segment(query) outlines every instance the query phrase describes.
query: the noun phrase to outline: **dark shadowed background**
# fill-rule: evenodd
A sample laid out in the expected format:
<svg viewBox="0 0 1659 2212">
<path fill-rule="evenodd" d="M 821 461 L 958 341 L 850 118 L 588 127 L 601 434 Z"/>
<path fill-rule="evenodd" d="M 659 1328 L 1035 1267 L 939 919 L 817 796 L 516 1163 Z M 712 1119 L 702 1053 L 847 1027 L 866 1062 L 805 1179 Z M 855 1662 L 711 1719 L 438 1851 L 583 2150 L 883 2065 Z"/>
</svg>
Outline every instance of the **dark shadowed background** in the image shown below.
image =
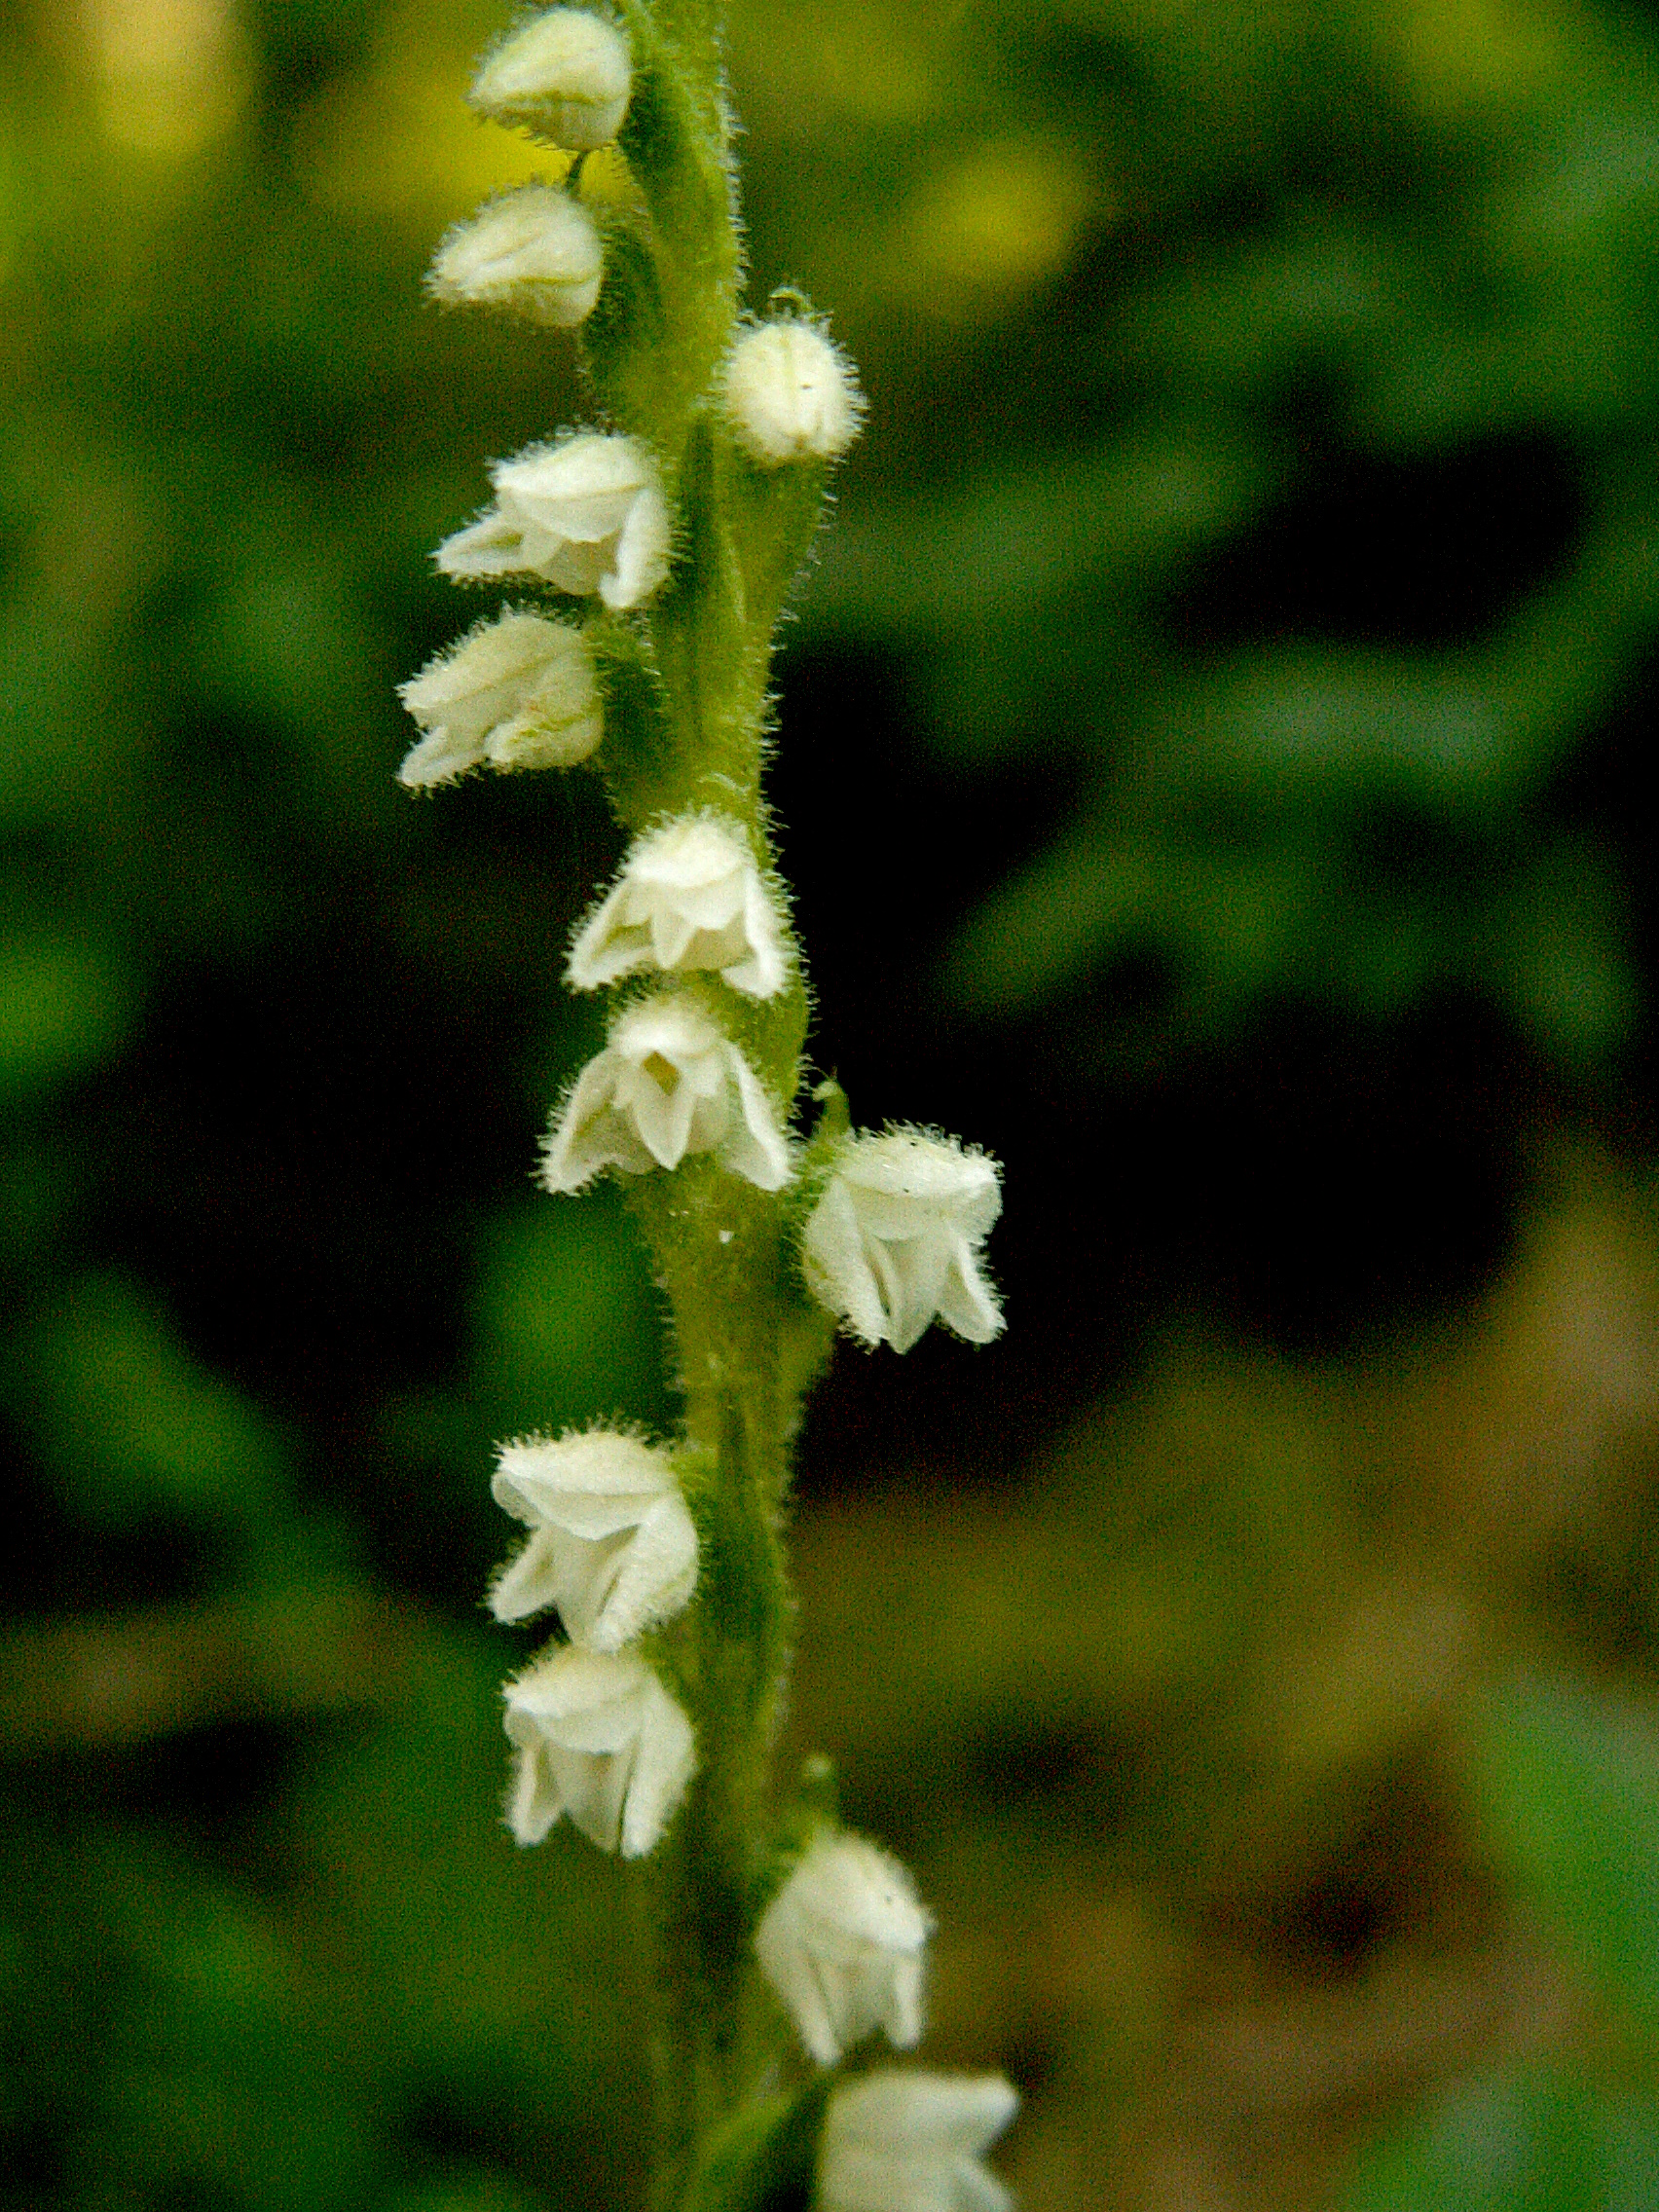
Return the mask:
<svg viewBox="0 0 1659 2212">
<path fill-rule="evenodd" d="M 813 1050 L 859 1118 L 958 1128 L 1005 1161 L 1005 1341 L 977 1353 L 937 1333 L 903 1362 L 840 1351 L 804 1437 L 796 1541 L 804 1624 L 790 1751 L 832 1750 L 850 1816 L 903 1853 L 940 1916 L 930 2058 L 1012 2073 L 1027 2102 L 1001 2160 L 1029 2211 L 1640 2212 L 1659 2201 L 1659 928 L 1647 768 L 1659 693 L 1659 18 L 1593 0 L 737 0 L 732 36 L 756 298 L 802 284 L 860 364 L 871 412 L 782 655 L 774 795 L 818 1000 Z M 597 1035 L 558 983 L 570 929 L 620 842 L 581 776 L 476 782 L 417 804 L 391 782 L 410 731 L 392 690 L 480 610 L 433 575 L 428 550 L 485 499 L 484 464 L 580 416 L 568 343 L 427 307 L 420 278 L 440 231 L 536 157 L 461 106 L 471 58 L 505 19 L 493 0 L 0 0 L 0 1192 L 7 1223 L 0 1407 L 12 1464 L 0 1698 L 0 2206 L 104 2212 L 498 2212 L 637 2203 L 643 2099 L 618 1869 L 566 1835 L 521 1856 L 499 1826 L 498 1680 L 535 1643 L 488 1625 L 480 1594 L 509 1536 L 487 1493 L 493 1439 L 609 1414 L 671 1420 L 654 1294 L 614 1194 L 554 1202 L 528 1180 L 549 1102 Z"/>
</svg>

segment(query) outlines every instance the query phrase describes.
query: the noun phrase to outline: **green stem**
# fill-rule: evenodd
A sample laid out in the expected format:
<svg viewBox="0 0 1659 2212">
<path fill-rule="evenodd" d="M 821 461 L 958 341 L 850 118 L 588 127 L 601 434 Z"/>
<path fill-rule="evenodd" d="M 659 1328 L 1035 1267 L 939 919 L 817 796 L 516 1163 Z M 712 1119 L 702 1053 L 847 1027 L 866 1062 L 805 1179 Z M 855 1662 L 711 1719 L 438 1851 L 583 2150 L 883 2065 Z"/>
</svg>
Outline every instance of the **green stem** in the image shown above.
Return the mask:
<svg viewBox="0 0 1659 2212">
<path fill-rule="evenodd" d="M 700 1764 L 669 1845 L 653 1864 L 660 1945 L 655 1992 L 667 2062 L 657 2066 L 662 2203 L 672 2203 L 696 2141 L 754 2093 L 764 2056 L 753 2046 L 748 2000 L 756 1883 L 770 1832 L 770 1763 L 790 1659 L 793 1612 L 779 1522 L 787 1484 L 786 1414 L 779 1382 L 781 1209 L 778 1202 L 698 1159 L 668 1179 L 645 1182 L 633 1196 L 673 1308 L 685 1405 L 682 1469 L 687 1500 L 699 1524 L 701 1568 L 697 1602 L 663 1649 L 697 1729 Z"/>
</svg>

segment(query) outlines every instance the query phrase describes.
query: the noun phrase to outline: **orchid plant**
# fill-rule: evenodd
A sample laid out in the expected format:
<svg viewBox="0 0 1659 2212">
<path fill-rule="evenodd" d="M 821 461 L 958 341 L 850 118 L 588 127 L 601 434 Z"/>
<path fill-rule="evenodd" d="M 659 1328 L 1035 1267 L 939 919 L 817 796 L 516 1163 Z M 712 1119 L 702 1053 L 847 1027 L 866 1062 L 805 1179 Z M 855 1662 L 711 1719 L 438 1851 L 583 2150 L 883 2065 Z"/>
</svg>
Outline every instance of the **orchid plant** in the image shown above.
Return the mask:
<svg viewBox="0 0 1659 2212">
<path fill-rule="evenodd" d="M 826 2212 L 993 2212 L 1010 2201 L 983 2159 L 1016 2102 L 1004 2080 L 868 2068 L 865 2046 L 878 2033 L 903 2050 L 920 2041 L 929 1914 L 897 1861 L 840 1825 L 825 1761 L 781 1791 L 772 1775 L 793 1620 L 781 1530 L 803 1395 L 829 1356 L 838 1321 L 862 1344 L 906 1351 L 936 1318 L 976 1345 L 1003 1326 L 980 1251 L 1001 1205 L 996 1163 L 953 1139 L 909 1127 L 859 1134 L 835 1084 L 812 1089 L 816 1125 L 797 1135 L 809 997 L 762 795 L 775 630 L 824 509 L 828 471 L 858 435 L 864 405 L 851 366 L 798 293 L 776 294 L 762 317 L 745 314 L 736 174 L 715 0 L 615 0 L 612 8 L 557 7 L 520 23 L 483 62 L 469 96 L 480 114 L 546 144 L 551 177 L 501 195 L 442 241 L 429 281 L 434 295 L 577 331 L 600 427 L 571 429 L 491 467 L 492 504 L 437 549 L 446 575 L 516 594 L 401 690 L 421 731 L 400 779 L 423 792 L 467 774 L 592 765 L 630 842 L 616 879 L 574 932 L 567 981 L 610 999 L 608 1040 L 553 1111 L 540 1180 L 559 1196 L 620 1177 L 669 1300 L 683 1418 L 675 1437 L 654 1441 L 622 1427 L 518 1439 L 501 1449 L 494 1495 L 530 1532 L 490 1594 L 498 1620 L 556 1615 L 556 1640 L 506 1687 L 512 1835 L 534 1846 L 565 1818 L 596 1846 L 639 1862 L 653 1942 L 654 2202 L 661 2210 L 815 2203 Z M 614 146 L 626 185 L 600 197 L 583 178 L 590 154 Z"/>
</svg>

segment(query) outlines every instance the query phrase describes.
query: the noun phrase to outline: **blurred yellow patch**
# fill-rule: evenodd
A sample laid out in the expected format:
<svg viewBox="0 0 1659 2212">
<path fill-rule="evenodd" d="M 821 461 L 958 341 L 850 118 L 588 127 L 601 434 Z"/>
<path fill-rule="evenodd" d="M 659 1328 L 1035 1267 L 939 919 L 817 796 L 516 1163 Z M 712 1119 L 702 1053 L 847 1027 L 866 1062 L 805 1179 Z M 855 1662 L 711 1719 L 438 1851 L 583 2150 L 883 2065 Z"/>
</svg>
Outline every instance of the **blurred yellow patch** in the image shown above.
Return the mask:
<svg viewBox="0 0 1659 2212">
<path fill-rule="evenodd" d="M 1021 294 L 1063 270 L 1085 222 L 1101 216 L 1101 196 L 1089 163 L 1081 150 L 1060 140 L 1039 141 L 1022 138 L 983 145 L 917 187 L 893 244 L 889 285 L 943 315 L 983 310 L 993 297 Z"/>
<path fill-rule="evenodd" d="M 1408 80 L 1428 107 L 1445 112 L 1526 97 L 1569 68 L 1577 42 L 1567 18 L 1526 0 L 1403 0 L 1392 27 Z"/>
<path fill-rule="evenodd" d="M 224 133 L 236 120 L 252 89 L 251 58 L 247 38 L 228 0 L 81 0 L 80 15 L 87 57 L 97 85 L 97 115 L 105 135 L 124 147 L 167 158 L 184 158 Z"/>
<path fill-rule="evenodd" d="M 489 33 L 477 11 L 444 16 L 423 6 L 393 11 L 365 74 L 333 87 L 313 105 L 297 134 L 296 162 L 302 189 L 319 204 L 342 211 L 405 219 L 412 229 L 434 235 L 494 194 L 535 178 L 555 182 L 569 172 L 570 156 L 475 117 L 464 97 Z M 590 156 L 583 172 L 584 199 L 620 205 L 637 196 L 626 163 L 613 147 Z M 499 10 L 492 27 L 499 30 L 508 15 Z"/>
<path fill-rule="evenodd" d="M 813 137 L 824 133 L 826 110 L 872 124 L 915 127 L 947 106 L 951 89 L 940 66 L 960 9 L 922 10 L 904 0 L 824 0 L 781 9 L 774 0 L 740 0 L 730 13 L 731 70 L 741 110 L 764 109 L 768 132 Z"/>
</svg>

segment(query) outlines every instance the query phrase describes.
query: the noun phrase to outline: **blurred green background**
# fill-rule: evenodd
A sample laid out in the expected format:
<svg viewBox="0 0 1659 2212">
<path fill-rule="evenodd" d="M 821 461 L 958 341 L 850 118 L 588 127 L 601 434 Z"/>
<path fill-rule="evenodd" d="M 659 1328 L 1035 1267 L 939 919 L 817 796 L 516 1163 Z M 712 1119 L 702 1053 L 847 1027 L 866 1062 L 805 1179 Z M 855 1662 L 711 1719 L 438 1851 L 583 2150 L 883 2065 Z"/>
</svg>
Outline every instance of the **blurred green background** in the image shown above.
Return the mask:
<svg viewBox="0 0 1659 2212">
<path fill-rule="evenodd" d="M 1659 16 L 1586 0 L 738 0 L 731 32 L 756 289 L 804 284 L 861 365 L 872 411 L 782 659 L 777 801 L 819 1001 L 814 1049 L 858 1114 L 959 1128 L 1005 1160 L 1005 1342 L 836 1361 L 805 1437 L 796 1545 L 805 1613 L 790 1753 L 830 1748 L 853 1817 L 904 1853 L 939 1914 L 932 2057 L 1013 2074 L 1027 2101 L 1002 2160 L 1030 2212 L 1631 2210 L 1659 2203 L 1659 933 L 1645 769 L 1659 672 Z M 129 2212 L 501 2212 L 638 2202 L 642 2090 L 618 1869 L 566 1836 L 519 1856 L 499 1825 L 498 1679 L 535 1642 L 487 1626 L 479 1598 L 509 1535 L 487 1497 L 492 1439 L 610 1413 L 668 1420 L 655 1297 L 613 1194 L 556 1204 L 528 1183 L 546 1103 L 596 1034 L 557 982 L 570 928 L 618 842 L 582 779 L 482 782 L 417 805 L 390 781 L 409 735 L 392 689 L 473 616 L 427 555 L 484 498 L 483 464 L 579 415 L 564 342 L 429 310 L 420 276 L 439 231 L 535 159 L 459 103 L 498 0 L 6 0 L 0 7 L 0 1185 L 7 1224 L 0 1405 L 13 1467 L 0 1686 L 0 2205 Z"/>
</svg>

